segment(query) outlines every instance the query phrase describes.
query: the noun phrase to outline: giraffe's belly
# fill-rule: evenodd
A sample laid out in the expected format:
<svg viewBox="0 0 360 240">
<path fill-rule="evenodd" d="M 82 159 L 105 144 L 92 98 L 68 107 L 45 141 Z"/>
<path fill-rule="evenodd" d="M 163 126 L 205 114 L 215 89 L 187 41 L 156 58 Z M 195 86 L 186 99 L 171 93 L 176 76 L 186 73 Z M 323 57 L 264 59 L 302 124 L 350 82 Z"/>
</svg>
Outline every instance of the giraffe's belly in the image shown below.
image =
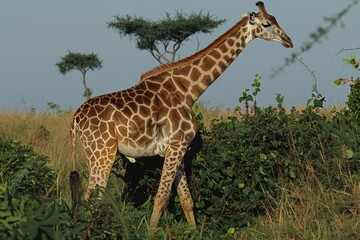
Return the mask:
<svg viewBox="0 0 360 240">
<path fill-rule="evenodd" d="M 122 142 L 118 143 L 118 152 L 128 157 L 134 158 L 143 157 L 155 156 L 158 155 L 162 157 L 164 156 L 164 154 L 166 146 L 165 141 L 159 141 L 151 140 L 139 146 L 135 146 L 134 144 L 126 143 Z"/>
</svg>

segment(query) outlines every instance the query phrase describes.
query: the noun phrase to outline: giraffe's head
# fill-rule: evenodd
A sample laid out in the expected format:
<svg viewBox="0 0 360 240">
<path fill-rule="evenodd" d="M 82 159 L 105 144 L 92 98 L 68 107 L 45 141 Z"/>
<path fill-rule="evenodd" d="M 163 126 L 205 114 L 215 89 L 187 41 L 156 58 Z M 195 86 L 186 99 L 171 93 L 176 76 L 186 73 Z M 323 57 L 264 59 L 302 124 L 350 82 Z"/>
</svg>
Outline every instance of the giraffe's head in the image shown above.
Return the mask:
<svg viewBox="0 0 360 240">
<path fill-rule="evenodd" d="M 290 38 L 280 26 L 277 22 L 274 16 L 268 14 L 266 10 L 263 2 L 260 1 L 255 4 L 260 8 L 258 13 L 253 12 L 247 14 L 248 18 L 248 23 L 251 27 L 253 36 L 256 37 L 271 41 L 274 41 L 280 43 L 284 46 L 288 48 L 292 48 L 293 46 L 292 40 Z"/>
</svg>

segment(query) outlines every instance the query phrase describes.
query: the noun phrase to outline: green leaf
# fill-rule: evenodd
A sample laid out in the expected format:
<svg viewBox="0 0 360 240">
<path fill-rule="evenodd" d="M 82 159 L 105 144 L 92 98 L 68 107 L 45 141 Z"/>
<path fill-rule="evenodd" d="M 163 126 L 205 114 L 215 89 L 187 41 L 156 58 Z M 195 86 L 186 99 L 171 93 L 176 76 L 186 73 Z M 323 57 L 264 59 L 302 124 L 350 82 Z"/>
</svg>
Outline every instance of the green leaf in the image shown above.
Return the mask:
<svg viewBox="0 0 360 240">
<path fill-rule="evenodd" d="M 324 99 L 314 99 L 314 107 L 318 107 L 322 108 L 323 107 Z"/>
<path fill-rule="evenodd" d="M 247 97 L 246 95 L 246 100 L 249 101 L 253 101 L 253 99 L 254 101 L 253 96 L 249 95 Z"/>
<path fill-rule="evenodd" d="M 11 226 L 7 221 L 0 219 L 0 224 L 6 228 L 7 229 L 12 229 L 12 225 L 13 227 L 12 223 Z M 1 228 L 3 228 L 2 226 Z"/>
<path fill-rule="evenodd" d="M 261 153 L 260 152 L 259 156 L 261 160 L 267 160 L 267 156 L 265 154 Z"/>
<path fill-rule="evenodd" d="M 262 197 L 263 196 L 263 192 L 259 191 L 256 191 L 254 195 L 256 195 L 254 196 L 258 198 L 258 199 Z"/>
<path fill-rule="evenodd" d="M 274 160 L 277 156 L 277 153 L 275 152 L 271 152 L 270 155 Z"/>
<path fill-rule="evenodd" d="M 23 218 L 15 216 L 9 216 L 7 219 L 8 222 L 19 222 L 24 221 Z"/>
<path fill-rule="evenodd" d="M 228 229 L 227 232 L 228 235 L 231 235 L 235 233 L 235 228 L 232 227 Z"/>
<path fill-rule="evenodd" d="M 342 78 L 339 78 L 335 80 L 334 79 L 334 84 L 337 86 L 343 85 L 342 84 L 343 81 Z"/>
<path fill-rule="evenodd" d="M 296 178 L 296 175 L 294 170 L 292 168 L 289 173 L 290 173 L 290 177 L 294 179 Z"/>
<path fill-rule="evenodd" d="M 351 149 L 347 149 L 349 150 L 346 150 L 346 156 L 348 159 L 352 159 L 354 155 L 354 153 Z"/>
<path fill-rule="evenodd" d="M 259 170 L 259 173 L 263 175 L 267 175 L 265 172 L 264 168 L 263 167 L 259 167 L 258 172 Z"/>
<path fill-rule="evenodd" d="M 197 201 L 195 204 L 196 208 L 199 208 L 197 209 L 202 208 L 205 206 L 205 205 L 203 201 Z"/>
<path fill-rule="evenodd" d="M 241 112 L 241 107 L 239 106 L 237 106 L 234 108 L 234 112 Z M 240 100 L 239 99 L 239 101 L 240 101 Z"/>
<path fill-rule="evenodd" d="M 229 196 L 231 192 L 231 190 L 227 187 L 223 187 L 223 191 L 225 196 Z"/>
<path fill-rule="evenodd" d="M 218 172 L 215 172 L 211 173 L 212 178 L 216 181 L 219 181 L 219 178 L 220 176 Z"/>
<path fill-rule="evenodd" d="M 211 180 L 207 182 L 207 184 L 208 188 L 213 189 L 214 185 L 214 182 Z"/>
<path fill-rule="evenodd" d="M 309 107 L 310 106 L 312 101 L 315 100 L 313 98 L 309 98 L 307 101 L 307 102 L 306 106 Z"/>
<path fill-rule="evenodd" d="M 250 187 L 246 187 L 242 189 L 242 191 L 245 195 L 249 195 L 251 191 L 251 188 Z"/>
</svg>

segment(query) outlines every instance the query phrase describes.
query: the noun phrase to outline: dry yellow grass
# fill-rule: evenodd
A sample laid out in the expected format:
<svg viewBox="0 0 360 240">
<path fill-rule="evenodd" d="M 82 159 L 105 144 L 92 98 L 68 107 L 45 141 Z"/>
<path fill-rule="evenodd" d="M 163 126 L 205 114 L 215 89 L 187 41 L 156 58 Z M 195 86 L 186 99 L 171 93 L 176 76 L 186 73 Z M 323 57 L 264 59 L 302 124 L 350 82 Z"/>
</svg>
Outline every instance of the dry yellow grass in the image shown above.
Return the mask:
<svg viewBox="0 0 360 240">
<path fill-rule="evenodd" d="M 259 217 L 255 219 L 253 225 L 241 230 L 237 236 L 240 239 L 270 239 L 274 240 L 293 239 L 360 239 L 360 185 L 359 181 L 354 181 L 350 174 L 344 173 L 343 177 L 348 179 L 347 187 L 350 191 L 340 191 L 326 188 L 315 178 L 302 180 L 303 184 L 282 189 L 282 194 L 276 208 L 269 210 L 266 216 Z"/>
<path fill-rule="evenodd" d="M 64 190 L 68 196 L 68 175 L 71 169 L 71 150 L 69 134 L 69 124 L 71 121 L 73 113 L 70 112 L 59 115 L 47 113 L 36 114 L 33 112 L 23 113 L 25 112 L 6 112 L 2 111 L 0 114 L 0 139 L 4 140 L 11 139 L 21 142 L 24 145 L 32 147 L 36 153 L 47 156 L 50 158 L 49 165 L 54 171 L 58 173 L 59 187 L 58 185 L 59 194 L 63 194 Z M 77 153 L 80 159 L 84 159 L 83 150 L 78 146 Z"/>
<path fill-rule="evenodd" d="M 68 138 L 69 134 L 68 125 L 72 114 L 56 115 L 45 113 L 40 114 L 16 112 L 11 113 L 7 112 L 0 112 L 0 119 L 1 123 L 0 128 L 0 138 L 5 139 L 13 139 L 21 142 L 22 144 L 31 146 L 37 153 L 47 156 L 54 160 L 53 167 L 57 165 L 55 161 L 67 159 L 69 158 L 69 143 Z"/>
</svg>

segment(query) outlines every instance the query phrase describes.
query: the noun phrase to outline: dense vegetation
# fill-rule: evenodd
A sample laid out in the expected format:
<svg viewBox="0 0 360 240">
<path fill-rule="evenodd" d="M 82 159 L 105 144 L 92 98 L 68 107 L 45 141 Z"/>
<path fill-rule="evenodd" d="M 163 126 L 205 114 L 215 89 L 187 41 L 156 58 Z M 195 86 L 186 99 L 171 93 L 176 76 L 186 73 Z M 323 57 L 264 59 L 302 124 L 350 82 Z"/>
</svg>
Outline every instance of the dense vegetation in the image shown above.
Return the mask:
<svg viewBox="0 0 360 240">
<path fill-rule="evenodd" d="M 161 160 L 150 159 L 131 164 L 121 158 L 114 167 L 107 190 L 97 189 L 105 194 L 102 200 L 83 203 L 73 213 L 70 208 L 68 181 L 69 168 L 66 159 L 70 158 L 66 130 L 58 130 L 60 125 L 55 121 L 66 122 L 72 115 L 64 112 L 39 116 L 30 112 L 7 121 L 2 113 L 0 135 L 0 239 L 173 239 L 303 239 L 360 239 L 360 116 L 359 112 L 360 86 L 359 79 L 337 79 L 336 84 L 350 83 L 350 94 L 345 107 L 321 112 L 311 104 L 301 110 L 294 107 L 289 111 L 282 106 L 283 97 L 277 94 L 277 107 L 248 106 L 259 91 L 261 84 L 256 77 L 253 93 L 247 89 L 239 100 L 246 105 L 244 110 L 237 106 L 229 116 L 212 118 L 210 124 L 204 124 L 204 111 L 194 108 L 194 116 L 201 123 L 202 129 L 186 159 L 187 174 L 190 179 L 193 198 L 196 206 L 198 229 L 193 230 L 186 224 L 177 196 L 173 196 L 156 232 L 151 232 L 148 225 L 153 199 L 159 179 Z M 65 153 L 59 153 L 58 146 L 63 144 Z M 358 69 L 357 60 L 348 62 Z M 82 179 L 86 179 L 87 172 L 83 170 Z M 55 129 L 62 134 L 53 135 Z M 122 167 L 127 169 L 125 176 Z"/>
</svg>

